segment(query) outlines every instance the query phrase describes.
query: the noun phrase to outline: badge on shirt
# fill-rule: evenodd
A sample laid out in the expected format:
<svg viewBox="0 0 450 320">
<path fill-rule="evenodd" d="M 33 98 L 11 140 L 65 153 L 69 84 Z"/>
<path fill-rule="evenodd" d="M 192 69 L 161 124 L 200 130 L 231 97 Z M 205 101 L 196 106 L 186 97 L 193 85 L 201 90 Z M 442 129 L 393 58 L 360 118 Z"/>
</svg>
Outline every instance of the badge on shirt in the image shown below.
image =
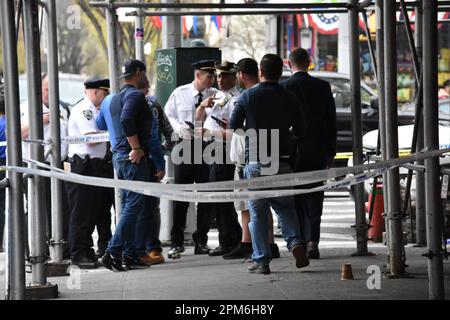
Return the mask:
<svg viewBox="0 0 450 320">
<path fill-rule="evenodd" d="M 83 110 L 83 114 L 88 121 L 92 119 L 93 118 L 93 114 L 92 110 Z"/>
</svg>

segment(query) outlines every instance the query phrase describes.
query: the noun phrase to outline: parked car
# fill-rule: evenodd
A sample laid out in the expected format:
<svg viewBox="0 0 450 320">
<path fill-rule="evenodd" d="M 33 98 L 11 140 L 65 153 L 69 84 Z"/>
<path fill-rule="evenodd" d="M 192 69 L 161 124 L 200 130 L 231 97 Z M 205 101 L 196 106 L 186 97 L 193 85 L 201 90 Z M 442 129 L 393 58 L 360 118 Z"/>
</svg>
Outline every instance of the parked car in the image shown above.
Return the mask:
<svg viewBox="0 0 450 320">
<path fill-rule="evenodd" d="M 439 100 L 439 149 L 450 148 L 450 99 Z M 398 126 L 398 146 L 400 154 L 409 154 L 413 136 L 414 125 Z M 367 133 L 363 136 L 363 146 L 365 154 L 372 153 L 377 149 L 378 130 L 374 130 Z M 401 186 L 404 187 L 406 175 L 408 170 L 406 168 L 400 167 L 399 172 L 400 172 Z M 371 188 L 372 179 L 369 181 L 365 181 L 364 185 L 366 201 Z M 439 159 L 440 165 L 450 166 L 450 157 L 440 157 Z M 411 199 L 415 201 L 415 180 L 413 176 L 411 191 Z M 353 166 L 353 158 L 349 158 L 347 165 L 349 166 Z M 352 187 L 349 194 L 353 195 L 353 189 Z M 374 161 L 366 162 L 364 163 L 373 163 Z"/>
<path fill-rule="evenodd" d="M 60 100 L 67 104 L 71 107 L 84 97 L 84 85 L 85 77 L 81 75 L 60 73 L 59 76 L 59 92 Z M 19 75 L 20 104 L 28 99 L 27 92 L 27 79 L 26 74 Z"/>
<path fill-rule="evenodd" d="M 350 75 L 334 72 L 314 71 L 308 72 L 313 76 L 329 82 L 331 87 L 336 106 L 337 126 L 337 152 L 352 152 L 353 141 L 353 137 L 351 125 L 352 121 L 351 102 L 352 98 L 350 84 Z M 363 135 L 368 132 L 373 130 L 378 129 L 379 120 L 377 95 L 365 82 L 361 81 L 361 102 L 362 124 Z M 414 114 L 413 110 L 405 110 L 399 109 L 398 124 L 401 125 L 411 124 L 413 122 Z M 287 79 L 290 75 L 289 70 L 284 70 L 282 79 Z"/>
</svg>

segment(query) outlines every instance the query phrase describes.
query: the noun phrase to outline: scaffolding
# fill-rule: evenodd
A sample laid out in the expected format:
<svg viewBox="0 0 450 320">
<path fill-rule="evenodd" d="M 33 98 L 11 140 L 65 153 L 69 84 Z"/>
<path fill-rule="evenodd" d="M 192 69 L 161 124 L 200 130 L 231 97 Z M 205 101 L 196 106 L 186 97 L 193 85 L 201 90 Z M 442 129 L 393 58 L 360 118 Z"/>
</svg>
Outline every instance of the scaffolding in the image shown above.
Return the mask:
<svg viewBox="0 0 450 320">
<path fill-rule="evenodd" d="M 177 17 L 187 15 L 277 15 L 301 13 L 348 13 L 349 17 L 351 75 L 353 153 L 354 165 L 363 164 L 360 73 L 359 58 L 359 13 L 374 9 L 377 17 L 377 29 L 376 50 L 371 47 L 371 57 L 376 70 L 379 93 L 379 150 L 384 161 L 399 157 L 397 133 L 396 60 L 396 11 L 400 9 L 404 13 L 410 48 L 414 63 L 416 85 L 418 89 L 412 150 L 426 149 L 430 151 L 438 149 L 437 66 L 437 14 L 439 10 L 450 10 L 450 1 L 427 0 L 408 2 L 350 0 L 343 3 L 267 3 L 263 4 L 189 3 L 149 3 L 140 1 L 124 2 L 110 0 L 89 2 L 91 6 L 105 9 L 107 22 L 109 68 L 112 93 L 119 90 L 118 73 L 117 18 L 116 9 L 125 7 L 137 9 L 128 15 L 136 16 L 136 27 L 142 28 L 142 17 L 154 15 L 168 17 Z M 25 25 L 25 43 L 27 64 L 28 90 L 30 105 L 33 115 L 30 119 L 30 139 L 43 140 L 42 125 L 41 86 L 37 15 L 39 5 L 44 6 L 48 17 L 50 107 L 52 111 L 51 131 L 54 138 L 51 165 L 61 167 L 58 112 L 58 77 L 55 0 L 22 0 L 15 11 L 14 0 L 4 0 L 0 2 L 7 123 L 8 165 L 22 166 L 17 57 L 16 51 L 19 14 L 22 6 Z M 444 299 L 443 250 L 443 221 L 439 185 L 441 171 L 438 158 L 431 158 L 412 166 L 408 176 L 409 188 L 413 170 L 418 171 L 417 178 L 426 185 L 418 194 L 418 207 L 425 209 L 420 213 L 420 243 L 424 244 L 426 235 L 430 299 Z M 8 188 L 9 212 L 7 216 L 7 299 L 25 299 L 25 280 L 23 223 L 22 174 L 7 171 L 7 182 L 2 185 Z M 389 276 L 394 278 L 407 276 L 402 225 L 403 214 L 401 202 L 398 168 L 383 175 L 383 181 L 387 182 L 384 193 L 386 209 Z M 44 266 L 45 229 L 43 225 L 44 214 L 42 208 L 42 177 L 32 176 L 30 180 L 30 201 L 34 209 L 30 214 L 32 246 L 33 285 L 47 287 Z M 52 177 L 52 260 L 62 262 L 62 245 L 61 182 Z M 359 184 L 356 188 L 355 204 L 356 228 L 356 255 L 368 255 L 367 238 L 368 226 L 365 215 L 363 186 Z M 405 14 L 407 10 L 416 10 L 416 30 L 414 35 Z M 30 159 L 39 161 L 43 159 L 42 146 L 34 145 Z M 142 58 L 143 45 L 142 41 L 136 43 L 137 58 Z"/>
</svg>

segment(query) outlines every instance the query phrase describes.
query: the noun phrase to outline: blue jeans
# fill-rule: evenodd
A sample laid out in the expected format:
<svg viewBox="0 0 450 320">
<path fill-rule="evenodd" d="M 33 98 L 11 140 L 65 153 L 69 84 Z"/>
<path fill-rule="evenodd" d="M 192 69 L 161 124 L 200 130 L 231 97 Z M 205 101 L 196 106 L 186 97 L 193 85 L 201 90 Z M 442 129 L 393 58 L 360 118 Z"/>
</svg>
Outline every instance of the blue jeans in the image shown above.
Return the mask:
<svg viewBox="0 0 450 320">
<path fill-rule="evenodd" d="M 145 255 L 145 241 L 149 230 L 148 223 L 151 212 L 146 209 L 146 196 L 142 194 L 137 193 L 126 190 L 122 190 L 122 205 L 120 219 L 115 232 L 108 245 L 108 249 L 113 256 L 121 256 L 122 251 L 125 255 L 134 256 Z M 137 181 L 150 181 L 150 172 L 147 159 L 142 158 L 139 164 L 135 164 L 128 160 L 128 154 L 113 153 L 113 163 L 119 179 Z M 144 249 L 140 248 L 136 245 L 140 240 L 144 245 Z"/>
<path fill-rule="evenodd" d="M 282 231 L 283 237 L 287 244 L 289 251 L 295 245 L 302 244 L 301 235 L 298 220 L 295 209 L 295 204 L 293 196 L 268 198 L 249 201 L 250 220 L 249 227 L 252 239 L 252 244 L 253 250 L 252 259 L 254 262 L 268 264 L 272 259 L 268 236 L 269 225 L 268 221 L 270 212 L 270 207 L 272 207 L 277 215 Z M 255 178 L 261 176 L 261 167 L 259 163 L 247 164 L 244 171 L 246 179 Z M 289 173 L 293 171 L 287 163 L 280 162 L 280 166 L 279 173 Z"/>
</svg>

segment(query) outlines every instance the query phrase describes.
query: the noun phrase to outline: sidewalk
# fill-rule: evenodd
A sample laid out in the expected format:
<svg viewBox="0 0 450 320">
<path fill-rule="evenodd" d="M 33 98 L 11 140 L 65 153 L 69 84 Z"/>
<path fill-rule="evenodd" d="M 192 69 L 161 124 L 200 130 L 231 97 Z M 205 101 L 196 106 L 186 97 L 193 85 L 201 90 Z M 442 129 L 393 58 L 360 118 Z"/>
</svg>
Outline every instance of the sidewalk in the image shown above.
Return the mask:
<svg viewBox="0 0 450 320">
<path fill-rule="evenodd" d="M 428 286 L 427 259 L 421 255 L 426 252 L 426 248 L 417 248 L 410 245 L 406 246 L 407 270 L 414 278 L 406 279 L 388 279 L 381 276 L 380 283 L 381 289 L 368 290 L 367 279 L 372 275 L 367 273 L 368 266 L 378 266 L 382 273 L 386 270 L 387 250 L 383 244 L 369 244 L 369 250 L 377 256 L 352 257 L 356 247 L 355 232 L 351 226 L 355 224 L 354 205 L 346 192 L 326 193 L 321 227 L 320 260 L 312 260 L 310 266 L 303 269 L 294 268 L 292 255 L 287 250 L 284 242 L 280 237 L 275 239 L 280 249 L 281 258 L 273 260 L 270 266 L 272 273 L 266 276 L 248 274 L 246 270 L 250 263 L 239 260 L 225 260 L 221 257 L 213 257 L 193 254 L 193 247 L 188 247 L 181 259 L 175 260 L 166 259 L 166 263 L 154 266 L 148 269 L 116 273 L 103 268 L 89 271 L 80 269 L 79 288 L 67 277 L 48 278 L 48 282 L 58 285 L 60 294 L 58 299 L 146 299 L 157 300 L 161 299 L 180 300 L 284 300 L 319 299 L 363 299 L 367 300 L 384 299 L 428 299 Z M 345 263 L 352 263 L 354 280 L 340 281 L 341 267 Z M 0 299 L 4 299 L 5 286 L 4 271 L 4 253 L 0 253 Z M 446 298 L 450 300 L 450 261 L 444 259 Z M 208 243 L 212 249 L 218 245 L 218 233 L 216 228 L 208 233 Z M 31 274 L 27 273 L 27 283 L 31 282 Z M 163 252 L 167 259 L 167 246 Z"/>
<path fill-rule="evenodd" d="M 49 283 L 58 285 L 60 294 L 58 299 L 129 299 L 222 300 L 256 300 L 339 299 L 362 299 L 366 300 L 385 299 L 428 299 L 427 259 L 421 256 L 427 249 L 410 246 L 406 247 L 408 271 L 413 277 L 409 279 L 388 279 L 381 276 L 381 289 L 368 290 L 366 281 L 370 275 L 365 272 L 370 265 L 380 266 L 382 272 L 385 268 L 386 258 L 385 246 L 371 244 L 370 251 L 377 254 L 376 256 L 360 257 L 350 257 L 355 250 L 351 248 L 332 249 L 326 248 L 321 250 L 322 260 L 312 260 L 309 267 L 299 270 L 294 267 L 292 257 L 285 247 L 281 247 L 281 258 L 274 260 L 271 264 L 272 273 L 268 276 L 247 274 L 246 269 L 250 264 L 241 260 L 225 260 L 219 257 L 193 255 L 193 247 L 188 248 L 184 256 L 177 260 L 169 260 L 165 263 L 145 270 L 139 270 L 117 273 L 101 268 L 90 271 L 81 270 L 80 289 L 71 289 L 67 285 L 69 277 L 48 278 Z M 351 263 L 355 280 L 340 281 L 341 267 L 342 263 Z M 446 297 L 450 299 L 450 261 L 444 261 Z M 4 276 L 0 280 L 0 297 L 4 298 Z M 0 253 L 0 262 L 3 267 L 4 253 Z M 280 246 L 283 241 L 277 241 Z M 27 282 L 30 277 L 27 273 Z"/>
</svg>

